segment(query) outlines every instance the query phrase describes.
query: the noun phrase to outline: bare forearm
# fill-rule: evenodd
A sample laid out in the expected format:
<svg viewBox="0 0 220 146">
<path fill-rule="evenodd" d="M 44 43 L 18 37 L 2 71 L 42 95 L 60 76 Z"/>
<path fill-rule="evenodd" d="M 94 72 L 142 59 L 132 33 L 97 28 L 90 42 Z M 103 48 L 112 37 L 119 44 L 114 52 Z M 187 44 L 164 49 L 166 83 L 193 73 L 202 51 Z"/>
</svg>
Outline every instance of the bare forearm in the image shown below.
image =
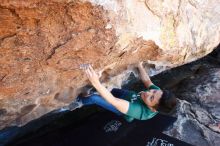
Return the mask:
<svg viewBox="0 0 220 146">
<path fill-rule="evenodd" d="M 107 102 L 111 104 L 117 109 L 121 112 L 125 114 L 126 113 L 127 113 L 129 106 L 129 102 L 125 100 L 114 97 L 100 82 L 98 83 L 97 83 L 93 85 L 99 93 Z"/>
<path fill-rule="evenodd" d="M 144 82 L 151 80 L 150 79 L 149 75 L 148 75 L 143 67 L 138 67 L 140 73 L 140 77 L 143 83 Z"/>
<path fill-rule="evenodd" d="M 145 70 L 142 64 L 142 63 L 141 61 L 138 65 L 138 68 L 140 73 L 140 77 L 146 88 L 147 87 L 148 89 L 149 86 L 153 84 L 149 76 Z"/>
<path fill-rule="evenodd" d="M 89 80 L 96 89 L 100 94 L 107 102 L 111 104 L 117 109 L 121 112 L 123 113 L 127 113 L 129 106 L 129 102 L 125 100 L 114 97 L 104 86 L 100 83 L 98 75 L 94 70 L 91 65 L 85 67 L 85 72 Z"/>
<path fill-rule="evenodd" d="M 111 103 L 115 101 L 115 98 L 103 85 L 99 82 L 93 85 L 99 93 L 107 102 Z"/>
</svg>

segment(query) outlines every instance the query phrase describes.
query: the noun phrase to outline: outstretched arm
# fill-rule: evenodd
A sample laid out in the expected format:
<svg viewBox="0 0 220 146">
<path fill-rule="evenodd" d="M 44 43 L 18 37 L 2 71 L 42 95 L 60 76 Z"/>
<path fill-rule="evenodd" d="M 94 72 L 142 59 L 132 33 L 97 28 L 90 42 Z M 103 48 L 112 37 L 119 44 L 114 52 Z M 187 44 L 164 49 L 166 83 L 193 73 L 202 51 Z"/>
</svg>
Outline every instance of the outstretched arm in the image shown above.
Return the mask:
<svg viewBox="0 0 220 146">
<path fill-rule="evenodd" d="M 114 97 L 104 86 L 100 83 L 99 78 L 97 74 L 93 69 L 90 64 L 87 68 L 86 66 L 85 72 L 88 78 L 92 84 L 103 98 L 121 112 L 125 114 L 127 113 L 129 106 L 129 102 L 125 100 Z"/>
<path fill-rule="evenodd" d="M 149 86 L 153 85 L 153 84 L 149 76 L 145 70 L 143 66 L 143 62 L 139 62 L 138 65 L 138 69 L 140 73 L 140 77 L 142 81 L 147 88 L 149 88 Z"/>
</svg>

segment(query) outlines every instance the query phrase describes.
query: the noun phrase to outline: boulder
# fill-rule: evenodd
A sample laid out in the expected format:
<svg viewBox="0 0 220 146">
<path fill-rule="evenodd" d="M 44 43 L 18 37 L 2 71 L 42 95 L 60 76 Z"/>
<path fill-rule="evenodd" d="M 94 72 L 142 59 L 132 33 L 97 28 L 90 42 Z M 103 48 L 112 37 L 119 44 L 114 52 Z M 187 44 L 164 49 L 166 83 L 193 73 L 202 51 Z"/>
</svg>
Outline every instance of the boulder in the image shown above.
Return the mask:
<svg viewBox="0 0 220 146">
<path fill-rule="evenodd" d="M 46 1 L 42 0 L 13 0 L 9 1 L 1 1 L 0 6 L 0 101 L 0 129 L 9 126 L 20 126 L 53 110 L 68 105 L 80 92 L 82 87 L 89 83 L 85 75 L 79 68 L 80 64 L 88 63 L 92 64 L 96 71 L 102 73 L 102 80 L 109 88 L 113 86 L 121 86 L 122 81 L 127 79 L 130 73 L 134 71 L 135 64 L 140 60 L 152 65 L 151 75 L 156 74 L 164 70 L 178 66 L 197 59 L 209 53 L 219 44 L 220 36 L 220 14 L 219 16 L 220 9 L 218 0 L 201 1 L 194 0 L 184 1 L 172 1 L 168 0 L 164 1 L 143 0 L 139 1 L 101 0 L 50 0 Z"/>
</svg>

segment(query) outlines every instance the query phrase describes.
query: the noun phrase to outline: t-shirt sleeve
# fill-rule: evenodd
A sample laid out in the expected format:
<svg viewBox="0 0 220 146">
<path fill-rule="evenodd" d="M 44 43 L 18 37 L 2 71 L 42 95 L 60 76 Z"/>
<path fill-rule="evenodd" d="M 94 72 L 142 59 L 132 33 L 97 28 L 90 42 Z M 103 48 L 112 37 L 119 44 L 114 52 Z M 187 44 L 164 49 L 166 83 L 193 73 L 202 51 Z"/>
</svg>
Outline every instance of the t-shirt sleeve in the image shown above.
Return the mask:
<svg viewBox="0 0 220 146">
<path fill-rule="evenodd" d="M 126 115 L 135 119 L 142 120 L 146 120 L 152 118 L 154 115 L 155 117 L 156 111 L 155 113 L 151 112 L 147 112 L 147 115 L 146 112 L 144 110 L 145 107 L 141 104 L 140 104 L 137 102 L 132 102 L 134 103 L 129 102 L 129 108 L 126 114 Z M 143 114 L 144 113 L 146 114 Z"/>
<path fill-rule="evenodd" d="M 141 105 L 136 102 L 131 103 L 130 101 L 129 104 L 129 108 L 126 114 L 126 115 L 136 119 L 141 119 L 142 111 L 143 110 L 141 106 Z"/>
<path fill-rule="evenodd" d="M 148 90 L 153 89 L 159 90 L 161 89 L 157 86 L 153 84 L 149 86 L 148 89 Z"/>
</svg>

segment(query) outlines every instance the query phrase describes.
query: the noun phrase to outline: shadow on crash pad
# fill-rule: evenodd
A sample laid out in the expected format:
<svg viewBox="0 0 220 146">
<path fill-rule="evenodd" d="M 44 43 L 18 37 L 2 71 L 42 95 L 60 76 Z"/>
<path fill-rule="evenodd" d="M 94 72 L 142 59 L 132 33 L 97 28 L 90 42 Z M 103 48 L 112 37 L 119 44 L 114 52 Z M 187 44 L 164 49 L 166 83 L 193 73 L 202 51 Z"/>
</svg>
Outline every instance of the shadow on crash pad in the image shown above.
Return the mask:
<svg viewBox="0 0 220 146">
<path fill-rule="evenodd" d="M 160 145 L 167 146 L 189 146 L 191 145 L 174 138 L 173 138 L 162 133 L 167 127 L 175 122 L 176 118 L 159 114 L 153 118 L 149 120 L 142 121 L 136 120 L 130 123 L 124 120 L 124 118 L 107 111 L 103 111 L 88 118 L 88 119 L 80 121 L 80 124 L 75 125 L 75 124 L 64 127 L 55 131 L 40 136 L 27 139 L 21 140 L 13 144 L 17 146 L 49 146 L 47 145 L 56 146 L 68 146 L 72 145 L 81 146 L 162 146 Z"/>
</svg>

